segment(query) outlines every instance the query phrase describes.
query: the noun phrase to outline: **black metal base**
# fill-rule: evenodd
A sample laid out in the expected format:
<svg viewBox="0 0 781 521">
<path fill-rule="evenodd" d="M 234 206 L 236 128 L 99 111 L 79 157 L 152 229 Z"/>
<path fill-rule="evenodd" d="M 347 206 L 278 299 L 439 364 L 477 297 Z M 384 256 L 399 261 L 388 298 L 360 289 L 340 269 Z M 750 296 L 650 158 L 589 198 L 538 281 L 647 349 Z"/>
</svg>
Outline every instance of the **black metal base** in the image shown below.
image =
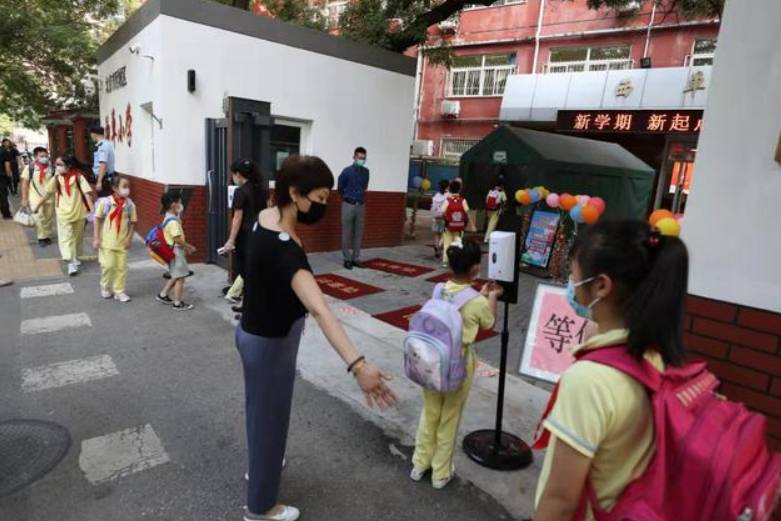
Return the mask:
<svg viewBox="0 0 781 521">
<path fill-rule="evenodd" d="M 463 443 L 463 449 L 470 459 L 481 465 L 492 469 L 505 471 L 518 470 L 528 467 L 533 461 L 533 455 L 530 447 L 518 437 L 502 431 L 500 438 L 501 443 L 499 447 L 496 446 L 496 431 L 491 429 L 472 432 L 465 437 Z"/>
</svg>

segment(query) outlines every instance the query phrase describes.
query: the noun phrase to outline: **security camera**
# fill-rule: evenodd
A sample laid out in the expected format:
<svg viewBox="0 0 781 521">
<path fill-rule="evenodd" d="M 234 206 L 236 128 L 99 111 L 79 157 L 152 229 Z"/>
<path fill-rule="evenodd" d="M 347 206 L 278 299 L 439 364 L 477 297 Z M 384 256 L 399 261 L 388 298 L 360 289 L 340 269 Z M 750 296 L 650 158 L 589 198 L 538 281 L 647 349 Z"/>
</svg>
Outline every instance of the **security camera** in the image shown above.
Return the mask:
<svg viewBox="0 0 781 521">
<path fill-rule="evenodd" d="M 128 49 L 131 54 L 139 54 L 141 50 L 141 46 L 137 44 L 132 44 L 134 45 L 130 45 Z"/>
</svg>

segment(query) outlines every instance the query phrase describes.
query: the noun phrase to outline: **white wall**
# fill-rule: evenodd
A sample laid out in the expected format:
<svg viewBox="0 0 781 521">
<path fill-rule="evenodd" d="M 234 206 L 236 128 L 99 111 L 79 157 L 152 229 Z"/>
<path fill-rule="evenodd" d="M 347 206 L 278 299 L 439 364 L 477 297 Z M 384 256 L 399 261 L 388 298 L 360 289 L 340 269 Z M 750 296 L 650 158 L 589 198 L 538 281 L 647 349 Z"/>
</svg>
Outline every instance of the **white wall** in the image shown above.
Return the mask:
<svg viewBox="0 0 781 521">
<path fill-rule="evenodd" d="M 205 118 L 223 118 L 222 102 L 225 95 L 270 102 L 275 117 L 310 122 L 305 152 L 323 157 L 336 176 L 351 160 L 354 147 L 361 145 L 369 150 L 368 166 L 371 170 L 370 191 L 406 191 L 415 77 L 392 72 L 166 16 L 159 16 L 136 40 L 144 42 L 153 26 L 163 45 L 151 67 L 154 71 L 145 82 L 141 81 L 137 64 L 132 70 L 129 65 L 138 59 L 122 49 L 101 66 L 101 76 L 121 63 L 128 63 L 128 92 L 119 91 L 116 97 L 131 97 L 137 104 L 156 94 L 155 111 L 163 120 L 162 132 L 155 127 L 156 167 L 154 173 L 135 152 L 118 156 L 117 169 L 167 184 L 205 184 Z M 189 93 L 186 88 L 187 69 L 196 70 L 197 92 Z M 101 115 L 114 101 L 113 92 L 101 101 Z M 139 120 L 134 129 L 147 117 L 138 109 Z"/>
<path fill-rule="evenodd" d="M 163 78 L 158 72 L 164 65 L 161 49 L 161 20 L 158 18 L 148 25 L 129 42 L 97 67 L 101 82 L 100 99 L 100 116 L 101 125 L 105 126 L 106 116 L 110 116 L 113 109 L 124 118 L 127 105 L 131 104 L 132 124 L 132 146 L 125 142 L 115 141 L 116 159 L 116 169 L 120 172 L 161 182 L 166 182 L 160 163 L 162 153 L 159 140 L 161 132 L 148 113 L 141 109 L 141 104 L 152 101 L 156 112 L 159 108 L 159 95 Z M 127 85 L 106 94 L 104 85 L 105 77 L 122 67 L 126 67 Z M 154 60 L 131 54 L 127 48 L 132 44 L 137 44 L 141 46 L 140 54 L 154 56 Z"/>
<path fill-rule="evenodd" d="M 683 228 L 683 236 L 691 251 L 690 293 L 706 297 L 781 312 L 781 166 L 774 159 L 781 128 L 781 34 L 778 23 L 781 18 L 781 2 L 777 0 L 728 0 L 720 34 L 702 133 L 699 140 L 694 179 Z"/>
</svg>

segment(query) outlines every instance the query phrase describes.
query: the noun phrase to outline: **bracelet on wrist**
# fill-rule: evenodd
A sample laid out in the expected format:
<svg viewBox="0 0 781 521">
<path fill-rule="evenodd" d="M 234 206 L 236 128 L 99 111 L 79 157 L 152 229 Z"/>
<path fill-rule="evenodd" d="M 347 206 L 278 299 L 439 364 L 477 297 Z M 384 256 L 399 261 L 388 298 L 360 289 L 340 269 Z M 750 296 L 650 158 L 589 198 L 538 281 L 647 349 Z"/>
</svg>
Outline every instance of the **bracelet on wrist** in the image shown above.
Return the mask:
<svg viewBox="0 0 781 521">
<path fill-rule="evenodd" d="M 353 373 L 353 370 L 362 362 L 366 360 L 365 356 L 360 356 L 350 364 L 348 365 L 347 370 L 348 373 Z"/>
</svg>

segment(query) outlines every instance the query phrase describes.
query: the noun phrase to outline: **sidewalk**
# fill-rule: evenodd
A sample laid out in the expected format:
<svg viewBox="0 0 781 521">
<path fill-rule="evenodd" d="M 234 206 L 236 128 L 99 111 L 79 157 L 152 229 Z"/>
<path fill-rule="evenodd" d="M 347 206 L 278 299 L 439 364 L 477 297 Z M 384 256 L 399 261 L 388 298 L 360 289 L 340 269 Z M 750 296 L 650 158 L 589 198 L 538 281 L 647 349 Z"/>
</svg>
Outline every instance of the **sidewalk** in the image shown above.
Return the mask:
<svg viewBox="0 0 781 521">
<path fill-rule="evenodd" d="M 0 220 L 0 271 L 0 279 L 8 279 L 18 282 L 29 280 L 58 277 L 63 275 L 60 262 L 56 259 L 49 258 L 43 259 L 37 259 L 30 247 L 38 241 L 31 240 L 23 227 L 11 220 Z M 57 249 L 56 242 L 47 248 Z"/>
</svg>

